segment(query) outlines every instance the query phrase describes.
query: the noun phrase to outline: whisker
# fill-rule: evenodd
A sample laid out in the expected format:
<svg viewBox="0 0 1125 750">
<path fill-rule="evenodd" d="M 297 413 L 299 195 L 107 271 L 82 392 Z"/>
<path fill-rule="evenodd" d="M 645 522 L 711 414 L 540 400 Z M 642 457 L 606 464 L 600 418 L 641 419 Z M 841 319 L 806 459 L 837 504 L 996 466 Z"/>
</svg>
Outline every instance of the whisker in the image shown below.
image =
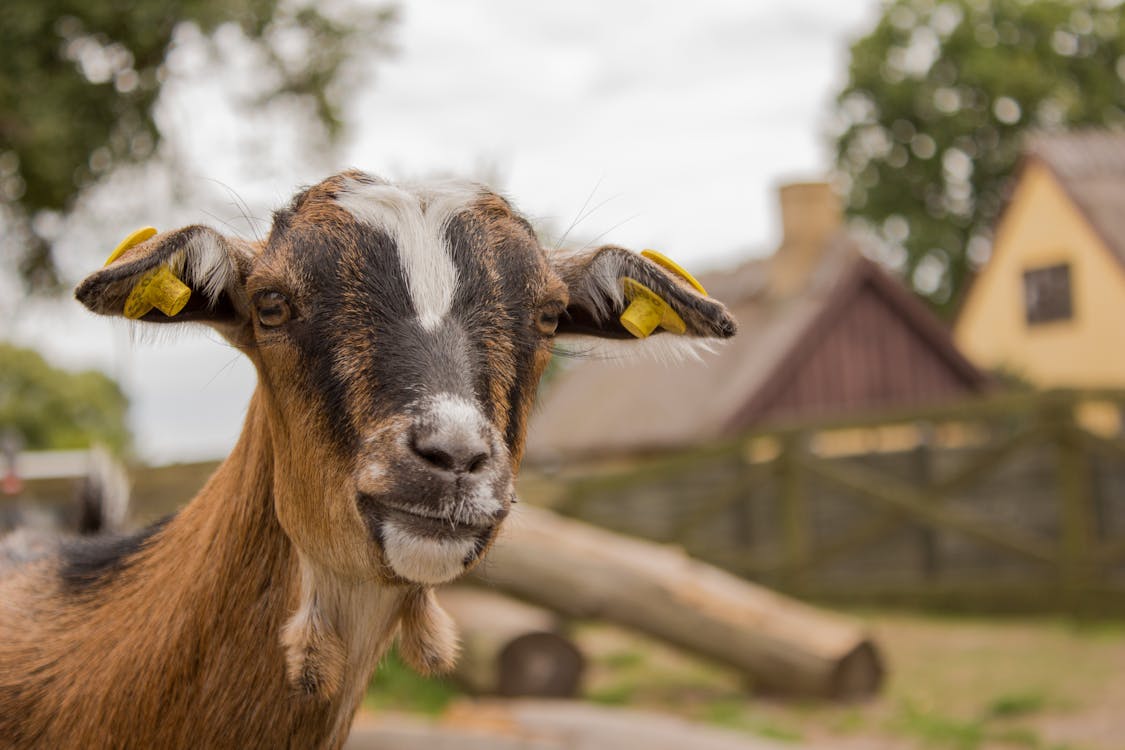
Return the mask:
<svg viewBox="0 0 1125 750">
<path fill-rule="evenodd" d="M 203 209 L 202 213 L 206 215 L 216 222 L 223 225 L 236 234 L 240 232 L 239 228 L 234 225 L 230 219 L 225 219 L 213 212 L 207 209 Z"/>
<path fill-rule="evenodd" d="M 639 217 L 642 214 L 638 213 L 630 216 L 615 224 L 589 240 L 581 249 L 587 249 L 591 247 L 605 236 L 631 221 Z"/>
<path fill-rule="evenodd" d="M 220 368 L 215 373 L 203 386 L 204 389 L 208 388 L 215 380 L 232 366 L 236 362 L 237 362 L 241 354 L 237 354 L 230 359 L 227 363 Z"/>
<path fill-rule="evenodd" d="M 605 176 L 599 178 L 592 190 L 587 196 L 584 202 L 577 213 L 575 218 L 557 241 L 555 247 L 556 250 L 560 248 L 562 244 L 570 233 L 577 225 L 582 220 L 582 216 L 587 207 L 599 188 Z"/>
<path fill-rule="evenodd" d="M 210 178 L 210 181 L 225 189 L 230 197 L 233 204 L 238 209 L 246 223 L 247 227 L 256 241 L 262 242 L 263 238 L 256 222 L 265 224 L 265 220 L 254 215 L 248 203 L 230 186 L 217 179 Z"/>
</svg>

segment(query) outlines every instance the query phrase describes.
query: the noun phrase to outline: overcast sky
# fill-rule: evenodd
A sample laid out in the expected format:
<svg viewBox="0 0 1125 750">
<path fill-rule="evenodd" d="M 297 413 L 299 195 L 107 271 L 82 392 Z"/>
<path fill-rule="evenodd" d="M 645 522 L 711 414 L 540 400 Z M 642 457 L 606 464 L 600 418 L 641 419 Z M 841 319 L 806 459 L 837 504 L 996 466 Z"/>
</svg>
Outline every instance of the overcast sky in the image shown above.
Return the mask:
<svg viewBox="0 0 1125 750">
<path fill-rule="evenodd" d="M 206 222 L 246 235 L 267 229 L 264 218 L 300 186 L 349 165 L 394 178 L 454 174 L 494 179 L 525 213 L 549 227 L 564 229 L 587 210 L 572 235 L 639 248 L 656 247 L 695 271 L 719 267 L 771 250 L 779 236 L 774 193 L 780 181 L 823 177 L 831 162 L 826 130 L 832 95 L 844 82 L 847 44 L 873 22 L 877 6 L 865 0 L 696 0 L 677 4 L 621 0 L 570 0 L 565 3 L 530 3 L 520 0 L 405 0 L 395 40 L 399 55 L 378 65 L 374 78 L 351 95 L 349 139 L 328 162 L 303 159 L 302 135 L 274 110 L 251 117 L 229 104 L 243 63 L 236 52 L 216 61 L 191 33 L 184 33 L 158 119 L 170 132 L 179 170 L 192 184 L 188 193 L 155 179 L 143 189 L 104 190 L 63 232 L 64 270 L 75 282 L 100 262 L 119 238 L 138 226 Z M 130 325 L 86 315 L 77 304 L 23 303 L 5 307 L 0 335 L 36 346 L 61 365 L 101 367 L 123 381 L 134 403 L 131 417 L 141 458 L 158 463 L 223 456 L 234 442 L 254 381 L 253 369 L 213 334 L 179 331 L 156 339 L 138 338 Z M 228 190 L 236 192 L 259 222 L 246 221 Z"/>
</svg>

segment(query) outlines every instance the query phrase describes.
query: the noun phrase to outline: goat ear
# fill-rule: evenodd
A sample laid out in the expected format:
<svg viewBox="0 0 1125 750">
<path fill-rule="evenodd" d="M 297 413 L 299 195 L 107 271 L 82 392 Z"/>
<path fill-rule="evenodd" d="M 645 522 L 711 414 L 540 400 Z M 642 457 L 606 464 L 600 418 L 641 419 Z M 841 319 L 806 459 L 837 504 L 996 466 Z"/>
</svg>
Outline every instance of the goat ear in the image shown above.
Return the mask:
<svg viewBox="0 0 1125 750">
<path fill-rule="evenodd" d="M 255 253 L 254 247 L 246 241 L 227 237 L 206 226 L 194 225 L 159 234 L 150 228 L 136 232 L 124 241 L 110 257 L 105 267 L 88 276 L 75 290 L 76 298 L 95 313 L 153 322 L 177 322 L 200 321 L 221 327 L 239 324 L 248 319 L 250 306 L 243 284 Z"/>
<path fill-rule="evenodd" d="M 723 339 L 733 336 L 737 330 L 737 324 L 721 303 L 707 296 L 701 285 L 684 270 L 660 254 L 647 250 L 643 255 L 609 245 L 584 254 L 557 254 L 551 258 L 551 263 L 568 288 L 570 301 L 557 329 L 558 335 L 581 335 L 612 339 L 631 340 L 662 332 L 668 332 L 694 338 Z"/>
</svg>

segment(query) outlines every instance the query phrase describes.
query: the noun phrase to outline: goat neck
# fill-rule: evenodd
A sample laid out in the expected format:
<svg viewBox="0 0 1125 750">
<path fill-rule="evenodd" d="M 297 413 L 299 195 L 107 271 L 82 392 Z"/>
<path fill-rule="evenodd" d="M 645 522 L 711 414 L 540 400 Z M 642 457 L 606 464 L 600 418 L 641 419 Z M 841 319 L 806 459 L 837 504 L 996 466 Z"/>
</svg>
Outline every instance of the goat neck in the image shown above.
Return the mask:
<svg viewBox="0 0 1125 750">
<path fill-rule="evenodd" d="M 0 665 L 6 650 L 37 662 L 40 668 L 9 682 L 0 674 L 0 737 L 17 738 L 14 746 L 57 747 L 97 746 L 105 737 L 128 737 L 134 747 L 337 747 L 341 745 L 370 674 L 395 634 L 403 604 L 412 598 L 410 588 L 328 579 L 301 558 L 280 527 L 274 513 L 273 452 L 261 394 L 254 395 L 240 442 L 197 497 L 161 529 L 119 570 L 79 591 L 66 590 L 56 561 L 40 564 L 39 575 L 22 578 L 19 600 L 32 605 L 21 614 L 35 627 L 7 627 L 1 620 L 21 616 L 0 606 L 0 631 L 25 634 L 15 642 L 0 643 Z M 335 662 L 327 672 L 310 667 L 305 684 L 287 678 L 287 647 L 279 633 L 290 639 L 311 635 L 307 657 Z M 36 609 L 53 611 L 53 618 L 35 616 Z M 313 624 L 299 623 L 303 611 Z"/>
</svg>

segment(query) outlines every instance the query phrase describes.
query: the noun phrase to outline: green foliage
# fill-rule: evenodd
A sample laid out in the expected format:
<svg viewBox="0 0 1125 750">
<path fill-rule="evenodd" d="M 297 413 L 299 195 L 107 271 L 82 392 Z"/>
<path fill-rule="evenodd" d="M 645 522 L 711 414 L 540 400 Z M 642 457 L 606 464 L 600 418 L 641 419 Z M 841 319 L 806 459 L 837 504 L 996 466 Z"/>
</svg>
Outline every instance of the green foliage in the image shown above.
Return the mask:
<svg viewBox="0 0 1125 750">
<path fill-rule="evenodd" d="M 440 714 L 460 693 L 450 681 L 441 678 L 421 676 L 403 663 L 396 651 L 392 650 L 381 662 L 369 686 L 365 699 L 365 705 L 376 711 L 389 710 L 403 710 L 433 715 Z"/>
<path fill-rule="evenodd" d="M 319 126 L 332 138 L 341 128 L 341 106 L 345 93 L 339 85 L 345 62 L 357 51 L 384 53 L 395 10 L 389 7 L 353 11 L 345 15 L 322 13 L 317 4 L 276 0 L 135 0 L 126 3 L 102 0 L 6 0 L 0 18 L 0 152 L 0 205 L 8 228 L 28 250 L 20 265 L 23 276 L 34 287 L 50 286 L 56 281 L 48 243 L 35 232 L 34 217 L 43 211 L 69 211 L 80 192 L 118 164 L 146 159 L 158 145 L 162 136 L 153 119 L 153 109 L 166 78 L 165 60 L 174 43 L 174 32 L 180 24 L 193 23 L 207 35 L 228 24 L 237 29 L 262 57 L 270 75 L 263 77 L 262 101 L 291 96 L 312 103 Z"/>
<path fill-rule="evenodd" d="M 69 372 L 52 367 L 35 351 L 0 343 L 0 432 L 12 427 L 21 436 L 28 450 L 88 448 L 94 442 L 102 443 L 120 454 L 130 444 L 130 434 L 126 425 L 127 399 L 117 384 L 103 373 L 96 371 Z"/>
<path fill-rule="evenodd" d="M 875 29 L 852 45 L 847 84 L 836 100 L 840 132 L 836 143 L 838 168 L 847 182 L 849 213 L 866 220 L 891 247 L 903 250 L 902 273 L 939 309 L 950 310 L 973 268 L 972 256 L 982 258 L 1020 152 L 1022 134 L 1029 129 L 1047 130 L 1086 125 L 1125 127 L 1125 19 L 1118 2 L 1103 0 L 888 0 Z"/>
</svg>

